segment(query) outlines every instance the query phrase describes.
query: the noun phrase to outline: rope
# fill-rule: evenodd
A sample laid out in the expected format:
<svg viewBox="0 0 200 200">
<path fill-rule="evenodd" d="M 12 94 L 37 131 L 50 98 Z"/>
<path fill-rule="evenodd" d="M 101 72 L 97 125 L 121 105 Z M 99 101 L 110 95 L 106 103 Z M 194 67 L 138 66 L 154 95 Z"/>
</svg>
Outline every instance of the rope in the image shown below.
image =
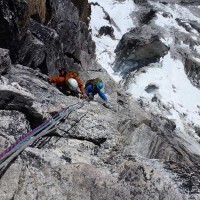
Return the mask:
<svg viewBox="0 0 200 200">
<path fill-rule="evenodd" d="M 14 152 L 26 141 L 30 138 L 32 137 L 43 130 L 43 129 L 47 127 L 52 123 L 51 120 L 53 119 L 51 119 L 48 124 L 44 126 L 40 129 L 35 132 L 34 132 L 26 137 L 25 138 L 21 137 L 23 138 L 17 142 L 13 143 L 16 144 L 13 146 L 13 144 L 9 147 L 10 150 L 10 151 L 3 156 L 0 161 L 0 164 L 9 156 Z M 11 147 L 12 147 L 11 149 L 10 148 Z"/>
<path fill-rule="evenodd" d="M 52 118 L 48 120 L 47 120 L 39 126 L 18 139 L 15 143 L 10 146 L 0 154 L 3 155 L 0 161 L 0 168 L 2 168 L 6 166 L 22 151 L 36 140 L 41 137 L 57 129 L 58 125 L 61 123 L 62 119 L 69 115 L 75 108 L 72 107 L 80 105 L 81 108 L 83 106 L 85 101 L 83 101 L 69 106 L 63 110 L 61 111 Z M 35 137 L 32 136 L 36 135 L 35 136 Z"/>
<path fill-rule="evenodd" d="M 51 124 L 52 118 L 51 118 L 47 120 L 39 126 L 33 130 L 22 136 L 17 140 L 16 141 L 16 142 L 10 145 L 7 149 L 3 151 L 4 152 L 0 154 L 3 156 L 0 156 L 0 158 L 1 160 L 10 155 L 15 151 L 15 149 L 23 143 L 23 141 L 24 141 L 40 132 L 41 131 L 45 128 L 49 126 Z M 59 117 L 59 113 L 52 117 L 54 118 L 58 115 Z M 60 114 L 62 112 L 61 110 Z M 1 164 L 1 161 L 0 162 Z"/>
<path fill-rule="evenodd" d="M 59 138 L 54 142 L 57 143 L 63 136 L 64 138 L 64 135 L 70 131 L 75 125 L 76 127 L 76 124 L 80 122 L 82 118 L 86 116 L 87 114 L 87 112 L 81 116 L 79 120 L 72 125 L 67 131 L 65 131 L 65 133 L 59 136 Z M 59 130 L 63 131 L 65 130 L 60 129 Z"/>
<path fill-rule="evenodd" d="M 9 152 L 14 148 L 22 143 L 27 139 L 35 135 L 41 131 L 49 125 L 50 125 L 52 120 L 55 119 L 53 120 L 58 120 L 57 116 L 59 118 L 63 111 L 64 112 L 69 108 L 72 106 L 74 106 L 78 104 L 80 104 L 80 102 L 69 106 L 53 116 L 53 117 L 47 120 L 39 126 L 34 129 L 26 134 L 22 136 L 17 140 L 16 141 L 16 142 L 12 144 L 7 148 L 0 154 L 0 160 L 4 159 L 5 157 L 5 155 L 9 155 L 12 153 L 8 154 L 7 153 Z"/>
<path fill-rule="evenodd" d="M 18 139 L 15 141 L 16 142 L 12 144 L 3 151 L 0 155 L 0 159 L 4 158 L 5 154 L 7 153 L 19 143 L 25 139 L 29 136 L 33 136 L 31 135 L 41 131 L 44 127 L 45 128 L 52 119 L 52 118 L 47 120 L 39 126 L 34 129 L 30 131 L 26 134 L 22 136 Z M 57 115 L 53 116 L 54 117 Z"/>
</svg>

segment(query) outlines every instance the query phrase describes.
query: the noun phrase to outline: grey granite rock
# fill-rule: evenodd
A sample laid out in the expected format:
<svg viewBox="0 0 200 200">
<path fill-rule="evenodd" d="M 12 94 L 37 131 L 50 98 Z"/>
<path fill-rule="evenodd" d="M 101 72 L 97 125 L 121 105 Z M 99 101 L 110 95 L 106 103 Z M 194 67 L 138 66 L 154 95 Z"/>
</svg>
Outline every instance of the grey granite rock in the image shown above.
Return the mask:
<svg viewBox="0 0 200 200">
<path fill-rule="evenodd" d="M 11 66 L 11 62 L 9 54 L 9 51 L 5 49 L 0 49 L 0 74 L 6 74 L 9 70 Z"/>
<path fill-rule="evenodd" d="M 198 142 L 177 130 L 174 122 L 162 116 L 153 114 L 147 111 L 137 102 L 133 100 L 112 80 L 101 66 L 93 60 L 94 45 L 88 32 L 86 24 L 79 21 L 79 16 L 76 8 L 71 1 L 64 1 L 57 0 L 52 2 L 48 7 L 52 12 L 45 24 L 35 18 L 30 20 L 28 15 L 25 21 L 28 26 L 24 25 L 23 42 L 20 37 L 16 41 L 21 46 L 16 46 L 11 39 L 9 48 L 14 46 L 19 48 L 16 52 L 12 50 L 11 57 L 14 61 L 13 54 L 21 55 L 18 59 L 28 65 L 12 64 L 7 50 L 1 50 L 5 56 L 0 57 L 0 63 L 6 63 L 1 73 L 0 86 L 0 147 L 1 151 L 24 133 L 35 127 L 62 109 L 74 103 L 81 102 L 79 98 L 63 95 L 54 85 L 47 82 L 47 76 L 43 74 L 49 71 L 55 75 L 57 67 L 64 63 L 80 69 L 80 76 L 84 82 L 88 79 L 100 76 L 104 81 L 106 94 L 109 100 L 108 104 L 104 104 L 99 97 L 95 95 L 95 101 L 85 102 L 84 106 L 72 112 L 64 122 L 53 132 L 39 139 L 27 148 L 0 173 L 0 199 L 14 199 L 18 200 L 37 199 L 57 199 L 61 200 L 68 199 L 154 199 L 199 199 L 200 146 Z M 153 23 L 153 18 L 141 28 L 128 33 L 124 36 L 125 44 L 120 43 L 117 53 L 118 61 L 124 63 L 123 56 L 132 63 L 134 59 L 143 66 L 156 60 L 163 56 L 169 50 L 160 40 L 161 33 Z M 9 12 L 3 14 L 11 14 L 13 20 L 7 25 L 4 17 L 2 24 L 12 28 L 18 19 L 11 6 L 14 1 L 0 1 L 1 5 Z M 195 46 L 184 34 L 180 34 L 173 47 L 174 55 L 181 58 L 187 50 L 178 51 L 180 46 L 179 44 L 181 39 Z M 194 70 L 192 65 L 187 71 L 193 77 Z M 146 1 L 134 1 L 142 6 L 146 6 Z M 155 97 L 152 101 L 159 101 L 159 97 Z M 57 58 L 64 52 L 65 57 Z M 131 79 L 134 74 L 130 74 L 127 80 Z M 25 1 L 21 1 L 22 5 L 27 5 Z M 152 90 L 151 84 L 146 90 Z M 59 62 L 53 66 L 54 60 Z M 4 29 L 13 34 L 12 30 Z M 14 5 L 21 5 L 16 1 Z M 130 45 L 130 49 L 126 48 Z"/>
</svg>

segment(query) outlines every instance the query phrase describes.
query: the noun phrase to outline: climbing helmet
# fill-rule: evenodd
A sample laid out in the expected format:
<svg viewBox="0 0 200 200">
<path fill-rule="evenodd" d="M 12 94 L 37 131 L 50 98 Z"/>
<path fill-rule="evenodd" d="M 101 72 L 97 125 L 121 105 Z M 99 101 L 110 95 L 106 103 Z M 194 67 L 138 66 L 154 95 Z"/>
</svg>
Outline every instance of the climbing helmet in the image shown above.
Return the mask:
<svg viewBox="0 0 200 200">
<path fill-rule="evenodd" d="M 103 83 L 102 82 L 98 82 L 96 85 L 98 89 L 102 89 L 103 87 Z"/>
<path fill-rule="evenodd" d="M 68 86 L 69 86 L 70 90 L 77 90 L 78 86 L 78 85 L 77 81 L 73 78 L 70 78 L 66 81 Z"/>
</svg>

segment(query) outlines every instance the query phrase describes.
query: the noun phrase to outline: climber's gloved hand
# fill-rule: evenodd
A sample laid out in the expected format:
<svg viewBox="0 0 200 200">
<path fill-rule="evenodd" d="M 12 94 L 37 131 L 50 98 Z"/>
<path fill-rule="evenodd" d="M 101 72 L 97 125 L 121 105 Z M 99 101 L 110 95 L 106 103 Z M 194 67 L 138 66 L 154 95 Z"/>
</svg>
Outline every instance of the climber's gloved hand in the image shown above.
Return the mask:
<svg viewBox="0 0 200 200">
<path fill-rule="evenodd" d="M 106 107 L 108 107 L 109 103 L 108 100 L 104 100 L 103 105 Z"/>
<path fill-rule="evenodd" d="M 80 99 L 85 99 L 89 97 L 85 94 L 81 94 L 83 95 L 80 95 Z"/>
<path fill-rule="evenodd" d="M 104 102 L 102 105 L 105 107 L 114 111 L 116 111 L 116 109 L 112 104 L 110 101 L 107 100 L 105 101 Z"/>
<path fill-rule="evenodd" d="M 47 80 L 45 80 L 49 83 L 51 83 L 51 78 L 47 77 Z"/>
<path fill-rule="evenodd" d="M 94 100 L 94 95 L 91 93 L 90 92 L 87 96 L 87 100 L 90 101 Z"/>
</svg>

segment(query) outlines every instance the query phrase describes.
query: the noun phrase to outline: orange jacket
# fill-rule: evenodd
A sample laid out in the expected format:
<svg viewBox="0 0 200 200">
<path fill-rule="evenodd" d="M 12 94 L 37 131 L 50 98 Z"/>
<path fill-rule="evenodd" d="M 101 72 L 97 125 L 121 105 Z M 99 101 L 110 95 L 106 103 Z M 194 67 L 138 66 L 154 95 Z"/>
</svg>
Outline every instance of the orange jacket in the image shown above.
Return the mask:
<svg viewBox="0 0 200 200">
<path fill-rule="evenodd" d="M 78 75 L 74 72 L 70 72 L 68 73 L 67 73 L 65 77 L 60 77 L 62 76 L 56 77 L 51 77 L 49 80 L 50 83 L 56 83 L 62 85 L 62 84 L 66 84 L 66 82 L 69 78 L 73 78 L 76 79 L 77 82 L 81 92 L 83 93 L 81 94 L 85 94 L 84 86 L 83 82 L 79 79 Z"/>
</svg>

